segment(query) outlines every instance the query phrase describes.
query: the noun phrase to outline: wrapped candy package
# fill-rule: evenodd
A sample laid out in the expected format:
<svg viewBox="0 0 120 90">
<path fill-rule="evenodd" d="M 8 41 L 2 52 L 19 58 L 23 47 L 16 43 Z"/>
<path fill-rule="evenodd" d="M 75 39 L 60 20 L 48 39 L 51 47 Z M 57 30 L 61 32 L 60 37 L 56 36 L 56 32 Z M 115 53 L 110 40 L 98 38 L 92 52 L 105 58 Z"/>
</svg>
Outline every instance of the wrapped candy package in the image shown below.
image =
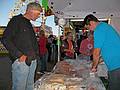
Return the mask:
<svg viewBox="0 0 120 90">
<path fill-rule="evenodd" d="M 96 76 L 94 77 L 95 78 L 91 77 L 90 72 L 90 62 L 86 61 L 75 60 L 73 59 L 69 59 L 67 60 L 58 62 L 54 68 L 52 72 L 44 74 L 38 81 L 36 81 L 34 90 L 105 90 L 105 88 L 101 80 Z M 92 80 L 93 79 L 95 80 Z"/>
</svg>

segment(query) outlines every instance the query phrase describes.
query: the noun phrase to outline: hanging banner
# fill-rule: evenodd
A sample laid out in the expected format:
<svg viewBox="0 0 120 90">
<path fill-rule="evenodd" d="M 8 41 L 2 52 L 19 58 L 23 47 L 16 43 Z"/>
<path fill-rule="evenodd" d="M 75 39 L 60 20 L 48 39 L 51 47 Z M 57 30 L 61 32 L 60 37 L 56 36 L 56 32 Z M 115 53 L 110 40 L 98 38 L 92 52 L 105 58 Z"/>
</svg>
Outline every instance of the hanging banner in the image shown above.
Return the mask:
<svg viewBox="0 0 120 90">
<path fill-rule="evenodd" d="M 42 5 L 44 9 L 45 7 L 45 11 L 49 10 L 48 9 L 48 0 L 42 0 Z"/>
</svg>

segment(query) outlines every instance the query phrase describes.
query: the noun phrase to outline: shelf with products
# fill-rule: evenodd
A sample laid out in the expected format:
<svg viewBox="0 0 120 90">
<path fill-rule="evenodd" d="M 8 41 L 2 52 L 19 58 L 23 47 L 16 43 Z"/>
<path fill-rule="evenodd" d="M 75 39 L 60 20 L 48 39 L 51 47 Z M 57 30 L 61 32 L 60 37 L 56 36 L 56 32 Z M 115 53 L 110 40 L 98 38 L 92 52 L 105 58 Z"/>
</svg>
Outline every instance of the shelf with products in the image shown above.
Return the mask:
<svg viewBox="0 0 120 90">
<path fill-rule="evenodd" d="M 7 50 L 1 42 L 0 43 L 0 56 L 8 56 L 8 51 Z M 6 27 L 7 26 L 0 26 L 0 39 L 1 39 L 4 31 Z"/>
<path fill-rule="evenodd" d="M 0 56 L 8 56 L 8 54 L 9 54 L 7 50 L 0 41 Z"/>
</svg>

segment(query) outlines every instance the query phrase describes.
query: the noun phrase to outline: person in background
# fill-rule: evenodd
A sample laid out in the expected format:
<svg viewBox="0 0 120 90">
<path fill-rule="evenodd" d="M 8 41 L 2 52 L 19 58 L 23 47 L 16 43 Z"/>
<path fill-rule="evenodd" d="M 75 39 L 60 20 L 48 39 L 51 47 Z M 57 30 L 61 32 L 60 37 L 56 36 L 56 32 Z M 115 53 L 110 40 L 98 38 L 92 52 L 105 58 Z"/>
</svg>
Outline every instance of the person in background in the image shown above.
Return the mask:
<svg viewBox="0 0 120 90">
<path fill-rule="evenodd" d="M 5 30 L 3 34 L 2 42 L 6 48 L 9 52 L 12 62 L 13 62 L 12 67 L 12 80 L 13 84 L 12 86 L 12 90 L 33 90 L 34 88 L 34 77 L 36 66 L 36 60 L 40 59 L 39 58 L 39 51 L 38 44 L 31 22 L 30 24 L 30 20 L 35 21 L 38 17 L 39 19 L 40 13 L 42 9 L 40 5 L 41 4 L 39 4 L 35 2 L 28 3 L 26 11 L 24 15 L 20 14 L 16 16 L 13 17 L 8 24 L 6 29 Z"/>
<path fill-rule="evenodd" d="M 52 56 L 52 47 L 54 38 L 53 35 L 49 35 L 48 40 L 47 46 L 48 52 L 48 60 L 46 61 L 51 62 L 52 61 L 51 58 L 52 60 L 51 54 Z"/>
<path fill-rule="evenodd" d="M 51 49 L 51 61 L 55 63 L 56 65 L 57 60 L 58 56 L 57 58 L 58 51 L 57 38 L 54 34 L 53 36 L 53 41 L 51 47 L 52 51 Z"/>
<path fill-rule="evenodd" d="M 77 41 L 77 54 L 80 55 L 81 53 L 79 51 L 82 40 L 86 39 L 87 37 L 86 32 L 84 32 L 84 33 L 80 35 L 80 37 Z"/>
<path fill-rule="evenodd" d="M 94 15 L 90 14 L 88 15 L 84 18 L 84 23 L 85 29 L 86 27 L 89 31 L 90 30 L 94 31 L 94 45 L 93 58 L 92 71 L 95 72 L 97 71 L 97 67 L 99 63 L 100 53 L 101 55 L 102 56 L 104 61 L 107 66 L 108 70 L 108 82 L 109 80 L 108 90 L 119 90 L 120 88 L 120 53 L 119 55 L 120 51 L 120 36 L 112 26 L 104 22 L 100 22 Z"/>
<path fill-rule="evenodd" d="M 45 33 L 42 29 L 40 32 L 39 41 L 39 45 L 40 59 L 38 61 L 38 67 L 40 67 L 42 68 L 39 68 L 39 72 L 43 73 L 44 74 L 46 72 L 47 68 L 48 52 L 47 47 L 46 48 L 47 42 L 47 38 L 45 37 Z"/>
<path fill-rule="evenodd" d="M 61 61 L 64 60 L 64 53 L 62 53 L 63 49 L 62 51 L 63 47 L 62 47 L 64 40 L 64 36 L 62 34 L 60 37 L 60 43 L 59 41 L 60 49 L 60 59 Z"/>
<path fill-rule="evenodd" d="M 90 58 L 93 53 L 93 35 L 89 33 L 88 36 L 89 37 L 83 40 L 82 41 L 80 45 L 80 47 L 79 52 L 80 52 L 82 57 L 87 60 L 90 60 Z"/>
<path fill-rule="evenodd" d="M 74 48 L 75 46 L 73 41 L 73 37 L 71 32 L 67 32 L 67 35 L 65 40 L 63 41 L 61 49 L 62 49 L 61 54 L 63 55 L 64 53 L 64 59 L 74 59 L 75 57 L 75 52 Z"/>
</svg>

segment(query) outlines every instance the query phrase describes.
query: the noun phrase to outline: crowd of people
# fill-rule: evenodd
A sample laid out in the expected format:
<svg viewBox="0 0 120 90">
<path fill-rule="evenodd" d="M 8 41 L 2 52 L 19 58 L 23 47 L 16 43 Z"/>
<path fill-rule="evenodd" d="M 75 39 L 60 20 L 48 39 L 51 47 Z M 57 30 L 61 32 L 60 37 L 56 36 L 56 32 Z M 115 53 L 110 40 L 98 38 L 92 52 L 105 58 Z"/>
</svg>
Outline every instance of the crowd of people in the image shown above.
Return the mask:
<svg viewBox="0 0 120 90">
<path fill-rule="evenodd" d="M 92 31 L 92 33 L 90 32 L 86 34 L 86 36 L 82 35 L 79 39 L 78 37 L 77 40 L 73 39 L 73 35 L 72 32 L 67 32 L 66 36 L 61 36 L 60 39 L 59 44 L 58 43 L 57 36 L 56 38 L 54 35 L 50 35 L 46 38 L 45 33 L 42 29 L 39 33 L 39 39 L 37 40 L 36 36 L 31 23 L 30 20 L 34 21 L 39 17 L 42 10 L 41 5 L 35 2 L 34 2 L 27 4 L 27 8 L 25 14 L 21 14 L 13 17 L 9 22 L 1 40 L 1 41 L 9 52 L 10 59 L 12 60 L 12 90 L 33 90 L 34 86 L 34 81 L 35 71 L 39 72 L 43 74 L 47 71 L 47 62 L 57 62 L 58 49 L 58 45 L 61 45 L 60 46 L 60 60 L 69 59 L 75 59 L 77 55 L 82 55 L 83 58 L 84 56 L 86 60 L 90 60 L 93 62 L 91 71 L 96 73 L 99 62 L 100 55 L 102 55 L 104 61 L 107 66 L 109 71 L 108 70 L 109 79 L 108 77 L 109 83 L 109 90 L 119 90 L 120 86 L 119 87 L 120 81 L 120 57 L 119 53 L 120 49 L 120 37 L 119 35 L 112 26 L 106 23 L 100 22 L 96 17 L 91 14 L 86 16 L 84 20 L 84 27 L 87 29 Z"/>
</svg>

